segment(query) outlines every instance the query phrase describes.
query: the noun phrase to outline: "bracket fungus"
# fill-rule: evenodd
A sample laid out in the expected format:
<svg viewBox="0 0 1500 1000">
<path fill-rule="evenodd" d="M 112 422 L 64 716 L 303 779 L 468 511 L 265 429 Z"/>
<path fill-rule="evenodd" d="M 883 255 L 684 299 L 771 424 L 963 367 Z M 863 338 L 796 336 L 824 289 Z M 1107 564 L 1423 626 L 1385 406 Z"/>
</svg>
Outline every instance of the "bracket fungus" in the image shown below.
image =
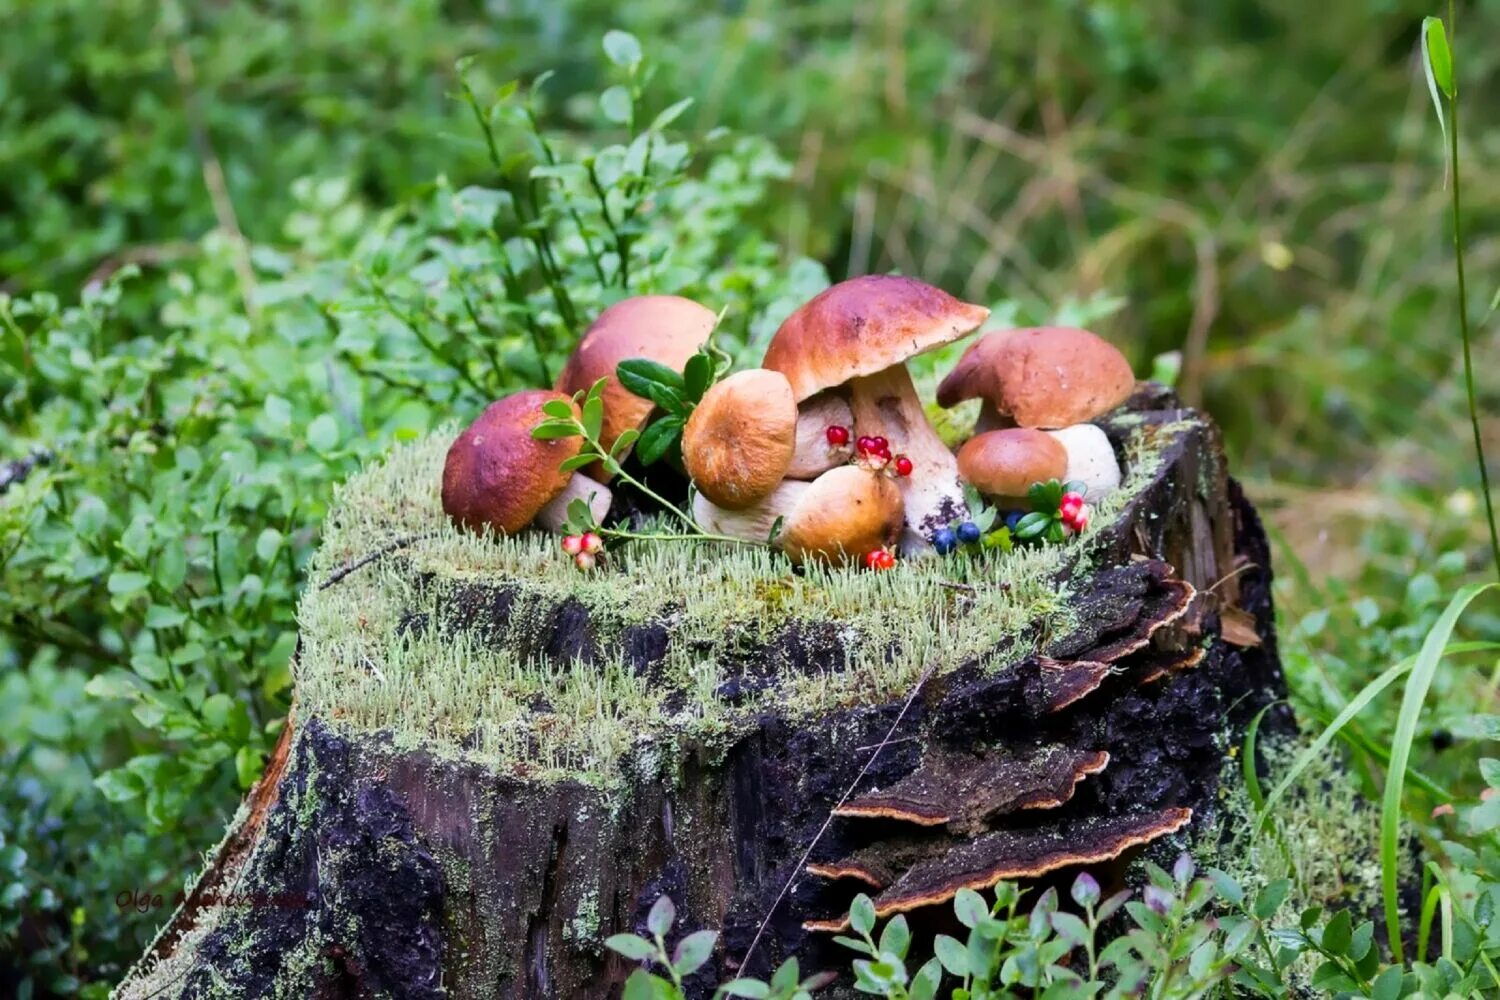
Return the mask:
<svg viewBox="0 0 1500 1000">
<path fill-rule="evenodd" d="M 513 534 L 535 521 L 554 531 L 566 521 L 569 502 L 584 499 L 596 521 L 603 519 L 612 502 L 611 490 L 586 475 L 559 471 L 562 463 L 579 455 L 582 442 L 577 438 L 535 440 L 530 432 L 546 418 L 542 408 L 548 402 L 559 401 L 573 405 L 563 393 L 544 390 L 522 390 L 493 403 L 453 441 L 446 456 L 442 481 L 442 505 L 445 513 L 461 526 L 478 532 L 488 527 L 501 534 Z"/>
<path fill-rule="evenodd" d="M 798 413 L 789 382 L 781 373 L 760 368 L 735 373 L 709 388 L 686 423 L 682 439 L 683 464 L 699 491 L 716 505 L 728 510 L 742 510 L 768 497 L 785 476 L 792 461 L 797 439 Z"/>
<path fill-rule="evenodd" d="M 938 404 L 947 408 L 969 399 L 984 399 L 991 424 L 1002 417 L 1021 427 L 1056 429 L 1094 420 L 1127 401 L 1136 383 L 1128 362 L 1117 348 L 1087 330 L 1061 327 L 996 331 L 973 343 L 937 389 Z"/>
<path fill-rule="evenodd" d="M 763 365 L 786 375 L 799 402 L 836 387 L 849 404 L 857 434 L 886 437 L 892 450 L 910 458 L 913 472 L 900 485 L 905 505 L 905 528 L 900 542 L 903 553 L 910 555 L 931 551 L 930 535 L 966 512 L 955 458 L 928 422 L 905 362 L 910 358 L 961 339 L 976 330 L 988 316 L 987 308 L 962 302 L 938 289 L 912 278 L 890 275 L 870 275 L 841 282 L 822 292 L 787 318 L 768 345 Z"/>
<path fill-rule="evenodd" d="M 703 346 L 717 323 L 716 313 L 690 299 L 669 295 L 649 295 L 624 299 L 605 309 L 588 328 L 555 383 L 554 389 L 569 396 L 588 390 L 601 378 L 606 379 L 602 393 L 604 420 L 599 441 L 606 450 L 612 448 L 616 439 L 627 430 L 641 430 L 656 404 L 629 392 L 619 380 L 615 370 L 621 361 L 643 357 L 680 372 L 692 356 Z M 597 462 L 587 468 L 594 478 L 607 483 L 610 477 Z M 616 457 L 624 460 L 628 448 Z"/>
</svg>

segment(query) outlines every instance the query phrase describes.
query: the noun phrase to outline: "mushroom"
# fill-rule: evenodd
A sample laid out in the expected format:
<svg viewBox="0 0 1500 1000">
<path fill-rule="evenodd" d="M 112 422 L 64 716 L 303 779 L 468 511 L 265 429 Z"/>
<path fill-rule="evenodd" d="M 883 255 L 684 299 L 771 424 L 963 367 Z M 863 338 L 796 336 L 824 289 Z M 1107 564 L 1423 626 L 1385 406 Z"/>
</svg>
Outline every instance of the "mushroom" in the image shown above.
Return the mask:
<svg viewBox="0 0 1500 1000">
<path fill-rule="evenodd" d="M 633 358 L 647 358 L 679 372 L 707 340 L 717 321 L 716 314 L 702 305 L 680 296 L 653 295 L 627 298 L 605 309 L 587 329 L 553 387 L 570 396 L 588 389 L 601 378 L 607 379 L 601 394 L 605 413 L 599 442 L 607 451 L 625 430 L 643 428 L 656 404 L 630 393 L 615 376 L 619 362 Z M 605 483 L 610 477 L 597 461 L 587 468 L 591 476 Z M 616 458 L 623 460 L 630 450 L 625 448 Z"/>
<path fill-rule="evenodd" d="M 848 430 L 853 427 L 854 419 L 848 403 L 833 392 L 822 392 L 803 401 L 797 411 L 794 457 L 785 474 L 788 478 L 811 481 L 830 469 L 846 463 L 852 454 L 852 442 L 834 444 L 828 437 L 829 427 L 841 427 Z"/>
<path fill-rule="evenodd" d="M 1000 503 L 1015 507 L 1024 506 L 1028 491 L 1033 484 L 1063 477 L 1067 468 L 1068 453 L 1063 445 L 1045 432 L 1027 428 L 1011 428 L 989 431 L 972 437 L 959 449 L 957 460 L 960 474 L 980 492 L 996 498 Z"/>
<path fill-rule="evenodd" d="M 1066 471 L 1060 478 L 1067 482 L 1079 482 L 1085 485 L 1084 497 L 1089 503 L 1096 503 L 1117 489 L 1121 482 L 1121 470 L 1112 445 L 1101 428 L 1093 424 L 1083 423 L 1044 433 L 1062 445 L 1066 453 Z"/>
<path fill-rule="evenodd" d="M 685 425 L 682 440 L 683 464 L 701 494 L 714 504 L 728 510 L 743 510 L 766 498 L 783 479 L 794 455 L 798 414 L 789 383 L 783 374 L 761 368 L 737 372 L 708 389 Z"/>
<path fill-rule="evenodd" d="M 475 532 L 488 527 L 501 534 L 514 534 L 535 520 L 549 530 L 558 530 L 567 519 L 567 508 L 572 499 L 585 499 L 596 523 L 607 514 L 612 500 L 610 489 L 584 475 L 559 471 L 562 464 L 580 454 L 582 443 L 577 437 L 547 440 L 534 440 L 531 431 L 546 418 L 542 406 L 557 400 L 578 408 L 561 392 L 537 389 L 520 391 L 491 404 L 454 441 L 446 456 L 442 484 L 442 505 L 446 514 L 460 526 Z"/>
<path fill-rule="evenodd" d="M 993 411 L 987 418 L 983 411 L 980 419 L 988 428 L 996 418 L 1010 418 L 1017 426 L 1053 429 L 1091 421 L 1126 401 L 1136 385 L 1130 366 L 1118 349 L 1093 333 L 1076 328 L 1054 327 L 993 332 L 971 345 L 937 390 L 938 404 L 947 408 L 967 399 L 982 398 Z"/>
<path fill-rule="evenodd" d="M 761 502 L 739 511 L 724 510 L 700 494 L 694 498 L 693 517 L 707 530 L 747 540 L 765 541 L 779 518 L 783 524 L 774 542 L 795 562 L 816 561 L 837 565 L 856 563 L 868 553 L 894 543 L 902 528 L 904 507 L 900 490 L 888 476 L 849 464 L 830 470 L 811 483 L 785 479 Z"/>
<path fill-rule="evenodd" d="M 886 437 L 893 452 L 905 454 L 913 463 L 913 473 L 901 481 L 906 520 L 900 548 L 907 555 L 930 551 L 931 533 L 966 513 L 956 460 L 928 422 L 904 361 L 957 340 L 978 328 L 989 314 L 983 306 L 968 304 L 913 278 L 873 274 L 833 285 L 796 311 L 781 325 L 767 349 L 763 366 L 786 374 L 799 403 L 836 386 L 844 386 L 857 434 Z"/>
</svg>

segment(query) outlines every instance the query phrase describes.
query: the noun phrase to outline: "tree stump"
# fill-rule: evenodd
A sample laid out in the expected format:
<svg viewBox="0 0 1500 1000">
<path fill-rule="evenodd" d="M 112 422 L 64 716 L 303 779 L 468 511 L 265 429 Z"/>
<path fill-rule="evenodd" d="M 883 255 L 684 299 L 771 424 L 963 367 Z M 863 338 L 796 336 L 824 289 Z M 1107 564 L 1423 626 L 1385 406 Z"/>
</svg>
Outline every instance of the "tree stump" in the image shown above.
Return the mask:
<svg viewBox="0 0 1500 1000">
<path fill-rule="evenodd" d="M 869 892 L 880 911 L 939 921 L 959 887 L 1059 877 L 1081 865 L 1106 878 L 1144 849 L 1168 856 L 1214 828 L 1221 783 L 1247 720 L 1285 693 L 1273 633 L 1268 549 L 1256 514 L 1227 474 L 1216 427 L 1162 390 L 1148 386 L 1103 422 L 1126 470 L 1126 485 L 1079 541 L 1040 551 L 905 564 L 886 574 L 792 569 L 771 555 L 702 545 L 630 547 L 588 578 L 572 572 L 548 539 L 467 539 L 445 526 L 435 498 L 444 439 L 413 446 L 348 486 L 329 525 L 317 578 L 302 607 L 297 704 L 268 765 L 194 889 L 122 988 L 122 997 L 613 997 L 633 966 L 602 947 L 608 935 L 642 928 L 649 906 L 664 893 L 678 905 L 678 930 L 722 929 L 718 952 L 698 988 L 734 974 L 762 973 L 794 953 L 805 971 L 849 965 L 830 940 L 856 891 Z"/>
</svg>

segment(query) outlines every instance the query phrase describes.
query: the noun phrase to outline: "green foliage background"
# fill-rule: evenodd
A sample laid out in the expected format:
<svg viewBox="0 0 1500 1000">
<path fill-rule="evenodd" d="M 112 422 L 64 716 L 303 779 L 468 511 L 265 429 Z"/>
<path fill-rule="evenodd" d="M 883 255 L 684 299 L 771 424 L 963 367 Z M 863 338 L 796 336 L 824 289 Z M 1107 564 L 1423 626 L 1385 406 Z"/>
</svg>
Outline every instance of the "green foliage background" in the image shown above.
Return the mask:
<svg viewBox="0 0 1500 1000">
<path fill-rule="evenodd" d="M 606 4 L 592 0 L 160 3 L 155 0 L 0 1 L 0 461 L 48 448 L 54 459 L 0 498 L 0 989 L 99 996 L 136 955 L 253 777 L 288 705 L 296 594 L 332 487 L 365 458 L 556 367 L 587 318 L 628 291 L 679 290 L 727 311 L 726 340 L 747 358 L 784 313 L 832 277 L 898 267 L 1024 321 L 1085 320 L 1126 349 L 1141 373 L 1181 363 L 1180 389 L 1223 422 L 1236 468 L 1274 524 L 1289 675 L 1304 718 L 1328 720 L 1364 682 L 1416 648 L 1452 587 L 1484 566 L 1463 417 L 1442 151 L 1415 52 L 1423 4 L 1394 0 L 1235 0 L 1194 6 L 1155 0 L 1047 0 L 1020 7 L 970 0 Z M 1497 270 L 1494 76 L 1500 7 L 1477 2 L 1459 14 L 1474 316 L 1484 317 Z M 1496 683 L 1478 672 L 1439 672 L 1414 765 L 1421 771 L 1413 811 L 1474 797 Z M 1356 776 L 1378 795 L 1394 703 L 1346 728 Z M 1477 348 L 1486 413 L 1500 394 L 1493 329 L 1481 323 Z M 117 901 L 129 889 L 148 893 L 144 914 Z M 1424 828 L 1433 848 L 1452 827 Z"/>
</svg>

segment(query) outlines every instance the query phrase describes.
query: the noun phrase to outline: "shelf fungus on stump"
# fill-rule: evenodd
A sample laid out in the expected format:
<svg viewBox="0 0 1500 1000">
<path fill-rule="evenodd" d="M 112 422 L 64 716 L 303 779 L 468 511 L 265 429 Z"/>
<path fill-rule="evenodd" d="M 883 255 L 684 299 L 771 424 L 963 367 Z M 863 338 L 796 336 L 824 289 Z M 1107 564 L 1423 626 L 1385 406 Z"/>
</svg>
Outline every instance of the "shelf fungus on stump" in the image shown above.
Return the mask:
<svg viewBox="0 0 1500 1000">
<path fill-rule="evenodd" d="M 1098 423 L 1126 474 L 1085 532 L 1065 545 L 977 555 L 958 580 L 955 560 L 909 560 L 882 574 L 822 565 L 826 557 L 884 543 L 903 528 L 898 484 L 850 465 L 783 482 L 750 508 L 719 512 L 764 535 L 783 511 L 782 542 L 808 560 L 802 569 L 754 545 L 621 546 L 600 571 L 583 578 L 556 558 L 556 539 L 531 531 L 475 540 L 452 531 L 439 492 L 447 436 L 406 445 L 347 485 L 328 519 L 299 616 L 295 706 L 274 759 L 184 904 L 118 990 L 123 1000 L 295 996 L 378 996 L 598 1000 L 617 997 L 633 966 L 604 947 L 609 935 L 639 931 L 663 894 L 677 904 L 677 931 L 721 931 L 710 966 L 687 986 L 690 1000 L 710 997 L 709 982 L 767 973 L 793 954 L 807 971 L 848 968 L 848 953 L 831 939 L 856 891 L 871 892 L 879 912 L 942 920 L 959 888 L 1063 877 L 1084 866 L 1105 882 L 1129 877 L 1139 854 L 1161 862 L 1186 847 L 1212 865 L 1246 725 L 1285 696 L 1272 621 L 1268 546 L 1255 513 L 1228 475 L 1213 423 L 1149 384 Z M 873 486 L 868 524 L 829 523 L 830 496 Z M 933 335 L 947 337 L 983 311 L 932 299 L 959 318 Z M 765 486 L 731 467 L 732 502 Z M 1280 707 L 1263 717 L 1262 734 L 1292 725 Z M 885 278 L 870 287 L 903 298 L 915 290 Z M 817 395 L 786 372 L 796 398 Z M 236 905 L 223 897 L 296 905 Z"/>
</svg>

